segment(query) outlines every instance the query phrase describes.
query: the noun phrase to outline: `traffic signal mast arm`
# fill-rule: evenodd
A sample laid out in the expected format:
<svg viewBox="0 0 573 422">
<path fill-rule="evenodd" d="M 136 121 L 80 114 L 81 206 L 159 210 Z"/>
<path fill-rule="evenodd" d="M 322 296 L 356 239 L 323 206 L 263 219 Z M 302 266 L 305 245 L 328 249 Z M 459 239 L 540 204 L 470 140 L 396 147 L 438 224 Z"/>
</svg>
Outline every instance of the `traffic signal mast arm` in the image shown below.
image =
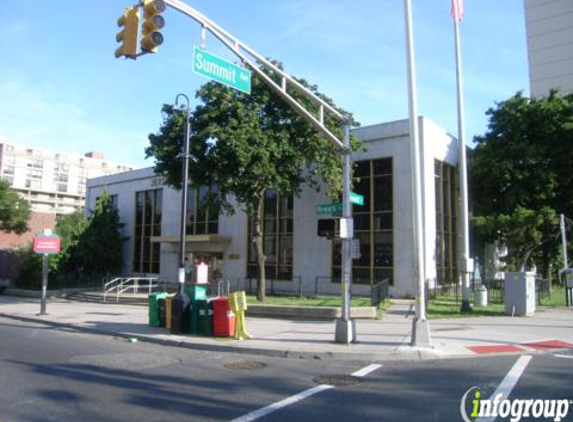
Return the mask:
<svg viewBox="0 0 573 422">
<path fill-rule="evenodd" d="M 324 115 L 325 111 L 341 123 L 349 123 L 345 116 L 278 67 L 246 45 L 199 12 L 193 8 L 179 0 L 164 0 L 167 5 L 187 15 L 196 21 L 215 36 L 249 67 L 258 74 L 261 79 L 279 95 L 302 117 L 316 129 L 343 151 L 347 151 L 349 147 L 328 129 L 324 122 Z M 287 84 L 318 106 L 319 110 L 318 118 L 287 92 Z M 280 75 L 282 83 L 280 85 L 263 72 L 249 57 L 253 58 L 263 66 Z"/>
</svg>

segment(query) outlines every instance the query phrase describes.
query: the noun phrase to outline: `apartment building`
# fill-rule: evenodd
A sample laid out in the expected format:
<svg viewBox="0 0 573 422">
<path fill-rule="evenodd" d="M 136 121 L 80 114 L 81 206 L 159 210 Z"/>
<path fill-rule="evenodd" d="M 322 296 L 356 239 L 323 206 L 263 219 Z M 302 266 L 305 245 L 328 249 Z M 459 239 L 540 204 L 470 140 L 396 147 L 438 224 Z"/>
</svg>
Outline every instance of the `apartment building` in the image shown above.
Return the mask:
<svg viewBox="0 0 573 422">
<path fill-rule="evenodd" d="M 529 64 L 530 93 L 532 97 L 540 97 L 548 95 L 549 91 L 554 88 L 559 89 L 561 93 L 568 93 L 573 92 L 573 0 L 524 0 Z"/>
<path fill-rule="evenodd" d="M 88 179 L 133 170 L 129 166 L 106 160 L 103 154 L 96 152 L 89 152 L 83 155 L 67 154 L 60 152 L 36 148 L 5 142 L 0 142 L 0 177 L 5 180 L 29 202 L 33 211 L 39 213 L 66 214 L 82 209 L 85 205 L 86 181 Z"/>
</svg>

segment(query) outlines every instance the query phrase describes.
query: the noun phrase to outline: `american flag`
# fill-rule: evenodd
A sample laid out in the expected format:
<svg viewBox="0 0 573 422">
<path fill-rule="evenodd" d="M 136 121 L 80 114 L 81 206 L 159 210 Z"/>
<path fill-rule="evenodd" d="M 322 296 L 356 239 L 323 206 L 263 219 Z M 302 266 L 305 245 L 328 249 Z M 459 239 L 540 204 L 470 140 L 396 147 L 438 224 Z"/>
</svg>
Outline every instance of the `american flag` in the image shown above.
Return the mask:
<svg viewBox="0 0 573 422">
<path fill-rule="evenodd" d="M 452 0 L 451 7 L 451 14 L 455 22 L 459 23 L 462 20 L 463 16 L 463 0 Z"/>
</svg>

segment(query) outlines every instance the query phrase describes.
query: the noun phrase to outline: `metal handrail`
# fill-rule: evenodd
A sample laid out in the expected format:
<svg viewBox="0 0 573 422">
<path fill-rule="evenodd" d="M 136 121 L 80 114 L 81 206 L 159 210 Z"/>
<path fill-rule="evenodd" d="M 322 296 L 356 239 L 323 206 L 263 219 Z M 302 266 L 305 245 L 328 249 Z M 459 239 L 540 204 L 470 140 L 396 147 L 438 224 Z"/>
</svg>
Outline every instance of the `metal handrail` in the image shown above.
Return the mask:
<svg viewBox="0 0 573 422">
<path fill-rule="evenodd" d="M 151 293 L 153 289 L 161 284 L 161 282 L 154 282 L 159 279 L 156 277 L 130 277 L 126 278 L 122 277 L 118 277 L 104 284 L 103 302 L 105 302 L 108 293 L 116 292 L 116 302 L 119 302 L 120 295 L 129 290 L 133 290 L 134 295 L 138 293 L 140 285 L 140 281 L 147 281 L 147 286 L 141 286 L 142 287 L 147 287 L 148 293 Z"/>
</svg>

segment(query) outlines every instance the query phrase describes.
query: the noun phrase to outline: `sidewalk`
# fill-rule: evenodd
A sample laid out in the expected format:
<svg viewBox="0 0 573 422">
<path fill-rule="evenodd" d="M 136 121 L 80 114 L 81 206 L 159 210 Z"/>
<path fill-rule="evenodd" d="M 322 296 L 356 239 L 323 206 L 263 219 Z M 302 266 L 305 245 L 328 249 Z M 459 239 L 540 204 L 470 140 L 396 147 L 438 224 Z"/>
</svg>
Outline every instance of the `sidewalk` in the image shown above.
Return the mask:
<svg viewBox="0 0 573 422">
<path fill-rule="evenodd" d="M 335 322 L 257 318 L 247 317 L 247 329 L 255 338 L 243 341 L 186 335 L 172 335 L 166 329 L 148 326 L 147 308 L 127 305 L 75 302 L 58 299 L 52 299 L 47 302 L 47 315 L 39 316 L 40 300 L 0 295 L 0 316 L 28 321 L 39 321 L 58 326 L 72 327 L 79 330 L 195 349 L 255 354 L 278 357 L 318 359 L 357 359 L 382 360 L 443 358 L 459 356 L 471 356 L 484 353 L 529 353 L 548 350 L 573 348 L 573 310 L 552 310 L 538 311 L 536 315 L 528 318 L 496 317 L 456 318 L 430 321 L 432 340 L 432 348 L 413 348 L 409 345 L 413 313 L 412 301 L 396 300 L 380 320 L 356 320 L 357 340 L 356 344 L 346 345 L 334 343 Z"/>
</svg>

